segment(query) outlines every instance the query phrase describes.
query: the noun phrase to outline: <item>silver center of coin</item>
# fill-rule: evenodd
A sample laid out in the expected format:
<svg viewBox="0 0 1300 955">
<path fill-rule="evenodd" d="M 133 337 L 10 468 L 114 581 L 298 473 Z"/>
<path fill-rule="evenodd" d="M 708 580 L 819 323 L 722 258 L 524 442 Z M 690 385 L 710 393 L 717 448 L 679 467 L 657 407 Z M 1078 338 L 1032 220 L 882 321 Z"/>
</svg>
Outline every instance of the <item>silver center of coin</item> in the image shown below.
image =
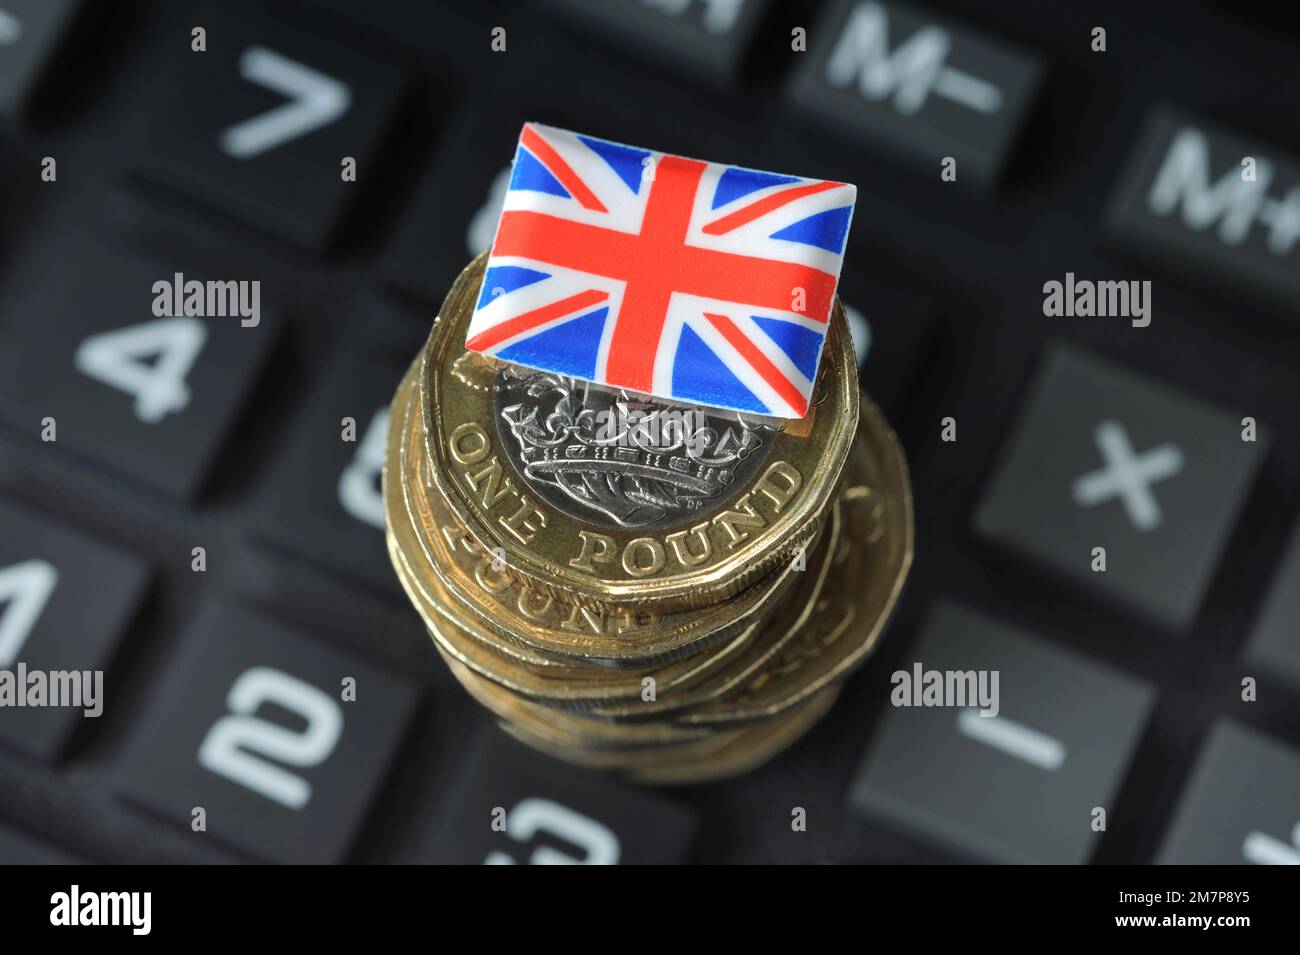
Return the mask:
<svg viewBox="0 0 1300 955">
<path fill-rule="evenodd" d="M 530 490 L 569 515 L 615 528 L 665 529 L 689 523 L 736 485 L 753 477 L 771 445 L 775 427 L 741 414 L 692 406 L 608 388 L 564 376 L 508 365 L 497 370 L 493 385 L 497 431 L 512 463 L 527 481 Z"/>
</svg>

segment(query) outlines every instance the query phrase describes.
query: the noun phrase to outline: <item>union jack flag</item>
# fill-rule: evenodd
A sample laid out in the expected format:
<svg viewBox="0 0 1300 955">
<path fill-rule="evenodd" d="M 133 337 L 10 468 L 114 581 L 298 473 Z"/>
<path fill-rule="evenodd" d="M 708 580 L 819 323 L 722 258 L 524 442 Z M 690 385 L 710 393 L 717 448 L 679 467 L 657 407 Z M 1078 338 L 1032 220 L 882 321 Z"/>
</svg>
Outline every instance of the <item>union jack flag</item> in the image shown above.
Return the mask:
<svg viewBox="0 0 1300 955">
<path fill-rule="evenodd" d="M 853 185 L 757 171 L 665 154 L 530 123 L 521 132 L 506 198 L 467 338 L 467 348 L 530 367 L 670 399 L 782 417 L 801 417 L 806 414 L 836 291 L 856 191 Z"/>
</svg>

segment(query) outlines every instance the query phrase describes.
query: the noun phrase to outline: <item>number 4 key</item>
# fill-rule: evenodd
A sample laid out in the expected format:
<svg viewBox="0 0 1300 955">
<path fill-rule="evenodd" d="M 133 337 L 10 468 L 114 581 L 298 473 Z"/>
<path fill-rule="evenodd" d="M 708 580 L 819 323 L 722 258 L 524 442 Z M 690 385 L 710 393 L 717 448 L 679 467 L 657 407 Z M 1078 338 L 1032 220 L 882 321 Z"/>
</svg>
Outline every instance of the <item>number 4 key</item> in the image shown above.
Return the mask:
<svg viewBox="0 0 1300 955">
<path fill-rule="evenodd" d="M 133 255 L 98 243 L 86 242 L 63 253 L 62 264 L 78 281 L 42 281 L 39 305 L 15 309 L 8 336 L 0 345 L 0 413 L 19 429 L 36 437 L 45 419 L 54 419 L 52 454 L 66 449 L 181 500 L 192 500 L 210 475 L 211 466 L 236 421 L 274 344 L 278 322 L 268 314 L 254 327 L 243 327 L 238 317 L 154 316 L 152 287 L 157 280 L 170 280 L 178 264 Z"/>
</svg>

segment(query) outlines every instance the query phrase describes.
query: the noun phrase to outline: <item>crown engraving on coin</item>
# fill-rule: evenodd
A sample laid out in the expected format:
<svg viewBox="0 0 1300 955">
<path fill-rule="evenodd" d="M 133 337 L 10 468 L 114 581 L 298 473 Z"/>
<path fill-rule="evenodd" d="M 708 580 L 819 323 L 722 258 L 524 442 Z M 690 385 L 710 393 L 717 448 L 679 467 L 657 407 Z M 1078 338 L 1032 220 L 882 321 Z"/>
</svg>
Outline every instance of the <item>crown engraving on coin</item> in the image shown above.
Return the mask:
<svg viewBox="0 0 1300 955">
<path fill-rule="evenodd" d="M 774 427 L 735 412 L 713 411 L 613 389 L 561 375 L 509 365 L 497 369 L 494 385 L 498 432 L 510 458 L 534 492 L 571 515 L 623 528 L 664 528 L 690 520 L 736 485 L 752 476 L 766 454 Z"/>
</svg>

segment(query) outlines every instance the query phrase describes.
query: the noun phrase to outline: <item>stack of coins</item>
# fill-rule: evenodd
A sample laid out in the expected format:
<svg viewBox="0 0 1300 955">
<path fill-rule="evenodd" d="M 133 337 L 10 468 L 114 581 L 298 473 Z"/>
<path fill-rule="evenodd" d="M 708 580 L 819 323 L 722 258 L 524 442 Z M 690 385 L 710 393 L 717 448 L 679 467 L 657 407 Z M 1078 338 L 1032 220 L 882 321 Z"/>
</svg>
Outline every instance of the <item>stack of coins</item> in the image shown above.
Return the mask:
<svg viewBox="0 0 1300 955">
<path fill-rule="evenodd" d="M 427 344 L 399 386 L 392 408 L 384 477 L 388 546 L 395 569 L 455 678 L 514 736 L 558 758 L 653 783 L 691 782 L 737 774 L 761 764 L 801 736 L 832 706 L 842 681 L 872 650 L 902 589 L 913 551 L 911 499 L 905 460 L 896 438 L 874 404 L 860 395 L 844 312 L 837 301 L 808 415 L 793 421 L 677 404 L 498 361 L 464 349 L 466 329 L 482 286 L 485 258 L 479 257 L 460 275 L 446 298 Z"/>
</svg>

